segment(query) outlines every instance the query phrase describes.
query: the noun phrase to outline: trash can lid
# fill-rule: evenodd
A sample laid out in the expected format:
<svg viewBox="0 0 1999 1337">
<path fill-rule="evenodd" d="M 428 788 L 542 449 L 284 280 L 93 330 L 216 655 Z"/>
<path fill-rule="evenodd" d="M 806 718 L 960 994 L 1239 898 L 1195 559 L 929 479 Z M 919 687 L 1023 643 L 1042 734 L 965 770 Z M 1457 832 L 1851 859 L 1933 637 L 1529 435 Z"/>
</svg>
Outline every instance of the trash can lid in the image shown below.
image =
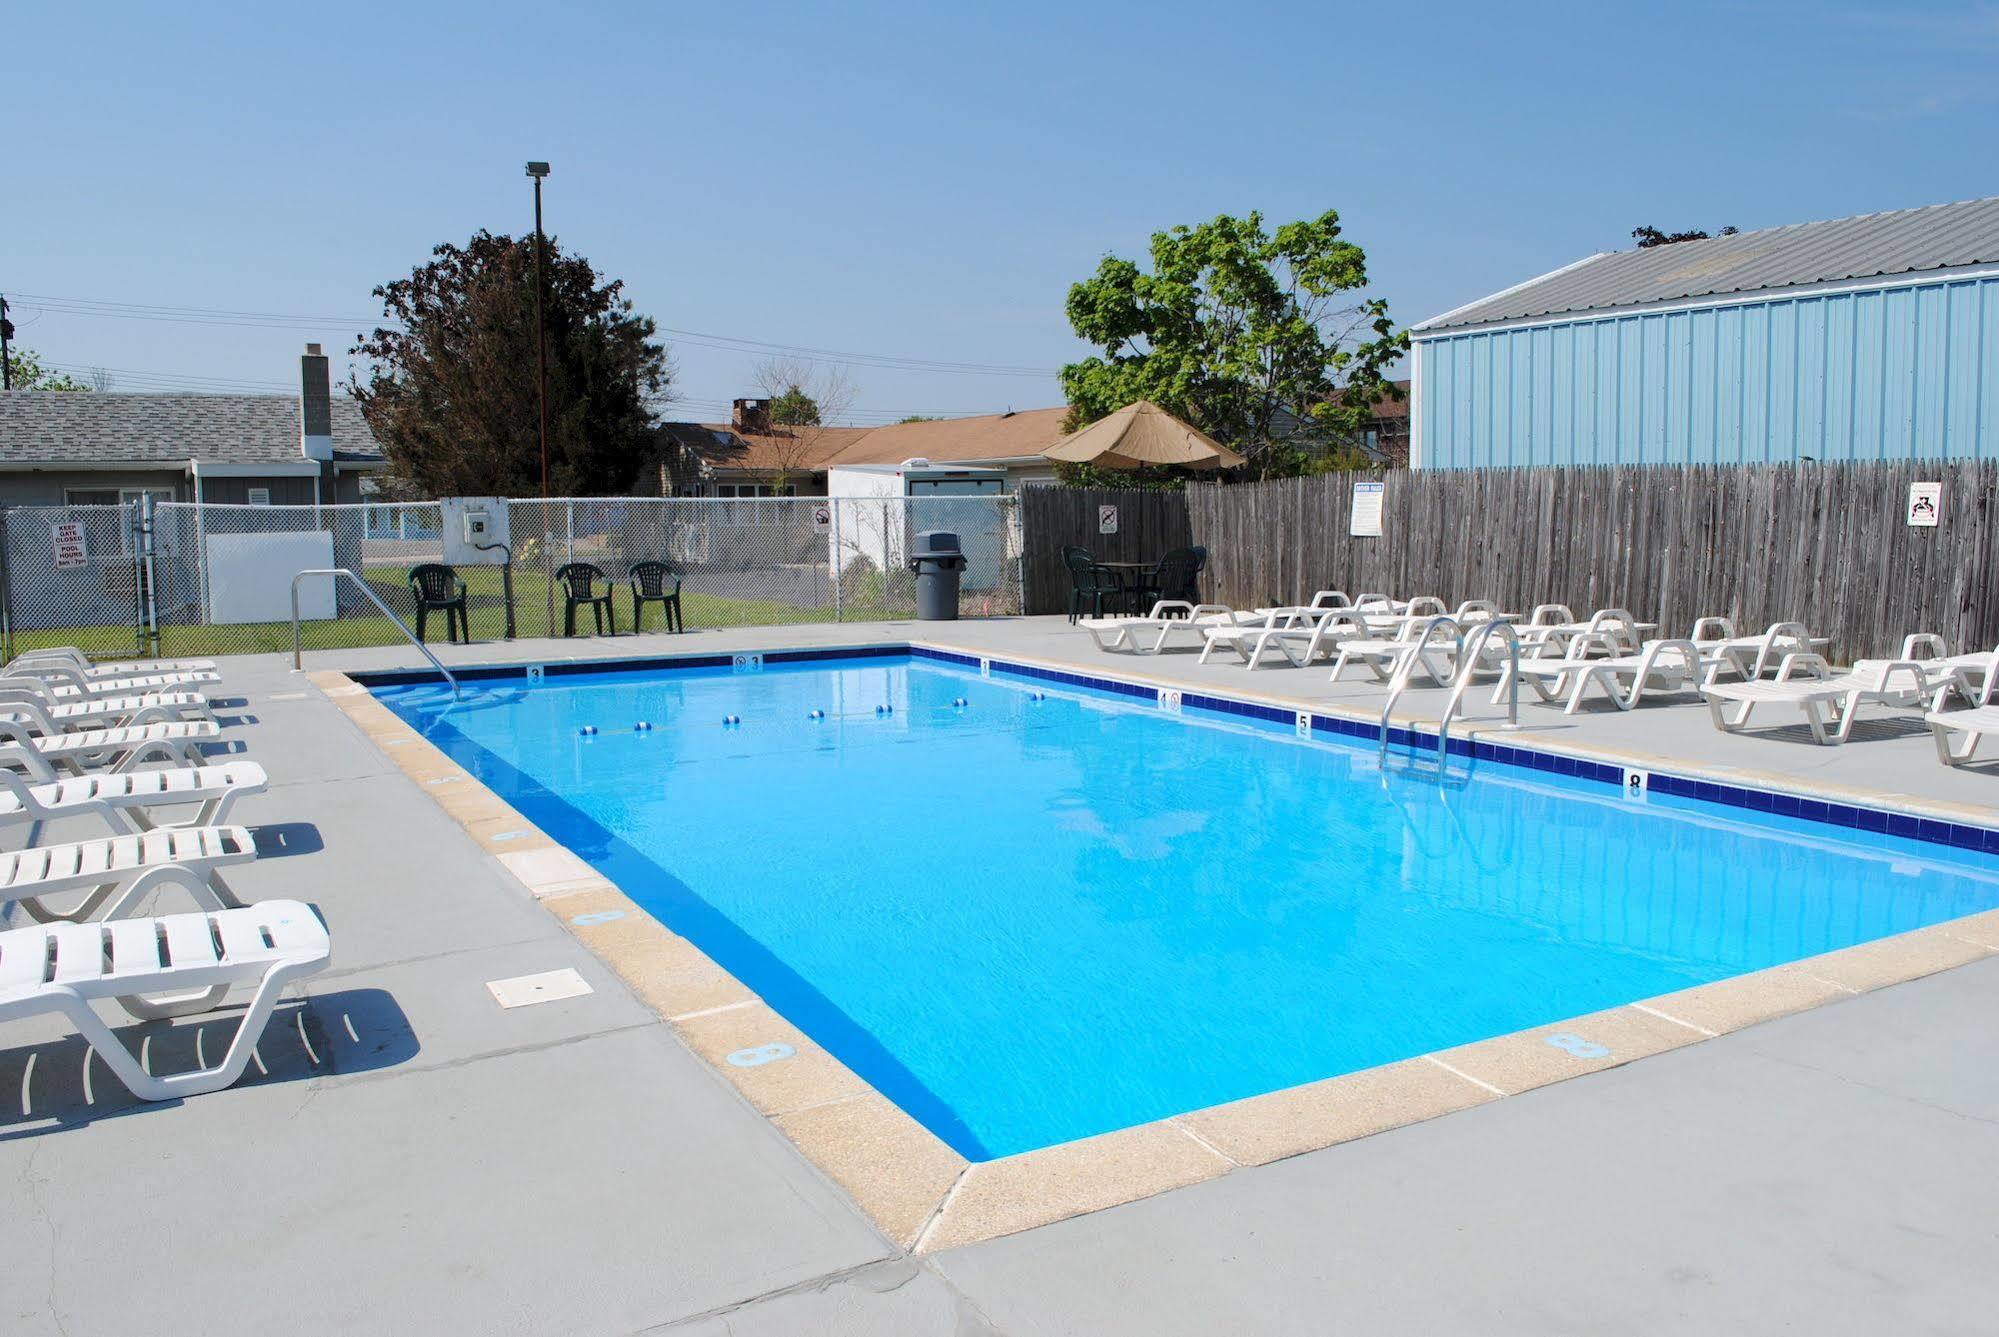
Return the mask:
<svg viewBox="0 0 1999 1337">
<path fill-rule="evenodd" d="M 912 556 L 955 556 L 961 554 L 960 538 L 956 532 L 941 530 L 919 531 L 915 536 Z"/>
</svg>

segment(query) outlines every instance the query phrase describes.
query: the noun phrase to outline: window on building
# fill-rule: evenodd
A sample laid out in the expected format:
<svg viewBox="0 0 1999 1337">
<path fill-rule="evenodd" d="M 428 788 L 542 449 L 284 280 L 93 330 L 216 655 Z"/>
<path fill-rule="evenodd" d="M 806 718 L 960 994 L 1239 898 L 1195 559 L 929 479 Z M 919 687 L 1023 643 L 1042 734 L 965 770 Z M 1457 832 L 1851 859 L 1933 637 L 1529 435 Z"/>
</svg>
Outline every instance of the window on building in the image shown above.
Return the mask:
<svg viewBox="0 0 1999 1337">
<path fill-rule="evenodd" d="M 271 505 L 271 491 L 269 487 L 248 487 L 246 491 L 246 500 L 249 505 L 266 506 Z"/>
<path fill-rule="evenodd" d="M 795 485 L 788 484 L 781 486 L 764 483 L 721 483 L 714 485 L 713 495 L 722 498 L 792 497 L 796 495 Z"/>
<path fill-rule="evenodd" d="M 118 505 L 120 500 L 119 490 L 114 488 L 97 489 L 89 488 L 66 488 L 64 492 L 64 504 L 70 506 L 85 506 Z"/>
</svg>

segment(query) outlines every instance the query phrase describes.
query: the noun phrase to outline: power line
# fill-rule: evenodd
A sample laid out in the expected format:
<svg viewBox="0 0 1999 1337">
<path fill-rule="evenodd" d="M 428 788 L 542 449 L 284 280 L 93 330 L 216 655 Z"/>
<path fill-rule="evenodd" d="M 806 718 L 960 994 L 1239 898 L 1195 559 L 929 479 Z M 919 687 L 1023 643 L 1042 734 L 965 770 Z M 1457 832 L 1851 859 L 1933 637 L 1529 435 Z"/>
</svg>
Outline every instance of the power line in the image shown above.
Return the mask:
<svg viewBox="0 0 1999 1337">
<path fill-rule="evenodd" d="M 95 317 L 258 328 L 319 330 L 329 326 L 373 326 L 381 323 L 379 317 L 312 315 L 120 302 L 16 292 L 15 300 L 30 302 L 52 313 Z M 1054 369 L 826 349 L 662 326 L 661 332 L 689 345 L 748 355 L 790 355 L 810 361 L 879 369 L 989 376 L 1048 377 L 1057 374 Z"/>
<path fill-rule="evenodd" d="M 86 379 L 101 372 L 112 378 L 114 390 L 239 394 L 283 394 L 297 389 L 287 382 L 152 371 L 98 365 L 51 362 L 43 364 L 51 370 Z M 863 427 L 888 425 L 912 416 L 945 418 L 988 414 L 999 410 L 914 411 L 853 408 L 833 415 L 827 426 Z M 702 398 L 667 398 L 651 400 L 653 409 L 669 420 L 683 420 L 676 415 L 701 415 L 725 422 L 733 411 L 733 402 Z"/>
</svg>

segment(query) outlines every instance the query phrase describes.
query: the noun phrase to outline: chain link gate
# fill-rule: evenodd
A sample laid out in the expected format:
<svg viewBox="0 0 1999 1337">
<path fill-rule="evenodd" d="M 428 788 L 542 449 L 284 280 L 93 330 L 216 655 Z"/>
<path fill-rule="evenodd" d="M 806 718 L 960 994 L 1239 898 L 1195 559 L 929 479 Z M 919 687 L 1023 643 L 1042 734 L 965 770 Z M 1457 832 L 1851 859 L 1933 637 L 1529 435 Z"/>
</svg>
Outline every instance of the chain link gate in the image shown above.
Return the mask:
<svg viewBox="0 0 1999 1337">
<path fill-rule="evenodd" d="M 0 643 L 6 657 L 43 646 L 74 645 L 96 658 L 130 657 L 149 652 L 145 612 L 148 594 L 140 551 L 140 504 L 127 505 L 19 506 L 0 508 Z"/>
<path fill-rule="evenodd" d="M 959 605 L 966 616 L 1001 616 L 1021 612 L 1021 534 L 1016 497 L 915 498 L 615 498 L 512 501 L 508 504 L 516 636 L 561 635 L 565 600 L 555 573 L 572 562 L 593 564 L 615 589 L 619 630 L 630 631 L 629 569 L 638 561 L 664 561 L 682 581 L 682 611 L 688 628 L 911 619 L 915 615 L 914 578 L 906 563 L 915 533 L 931 528 L 957 532 L 968 560 Z M 407 624 L 416 620 L 408 573 L 415 565 L 443 560 L 442 508 L 437 502 L 279 506 L 146 502 L 118 506 L 0 508 L 0 628 L 8 655 L 41 645 L 75 644 L 96 658 L 290 651 L 290 620 L 232 621 L 212 581 L 229 566 L 216 540 L 324 534 L 335 566 L 353 570 Z M 300 624 L 305 647 L 326 649 L 398 643 L 402 636 L 365 596 L 342 584 L 330 612 Z M 506 582 L 499 566 L 461 566 L 471 639 L 496 642 L 508 633 Z M 58 558 L 59 525 L 74 525 L 83 550 Z"/>
</svg>

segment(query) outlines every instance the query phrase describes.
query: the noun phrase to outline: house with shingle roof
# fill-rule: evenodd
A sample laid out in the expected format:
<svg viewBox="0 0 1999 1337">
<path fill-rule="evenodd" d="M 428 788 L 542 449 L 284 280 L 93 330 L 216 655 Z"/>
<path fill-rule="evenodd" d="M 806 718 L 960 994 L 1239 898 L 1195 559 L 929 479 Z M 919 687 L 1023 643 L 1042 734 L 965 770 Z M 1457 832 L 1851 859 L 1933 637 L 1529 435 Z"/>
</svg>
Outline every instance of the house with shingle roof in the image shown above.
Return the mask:
<svg viewBox="0 0 1999 1337">
<path fill-rule="evenodd" d="M 306 345 L 299 395 L 18 391 L 0 392 L 0 505 L 113 505 L 149 493 L 161 500 L 249 504 L 325 504 L 361 501 L 361 481 L 385 468 L 384 459 L 353 398 L 331 394 L 328 361 L 317 345 Z"/>
<path fill-rule="evenodd" d="M 770 422 L 766 400 L 738 399 L 729 424 L 667 423 L 661 428 L 670 446 L 662 457 L 657 485 L 661 495 L 734 497 L 826 495 L 840 472 L 894 470 L 921 460 L 920 473 L 962 481 L 975 476 L 992 491 L 1011 491 L 1026 483 L 1053 479 L 1053 467 L 1039 452 L 1061 439 L 1068 410 L 1061 407 L 956 418 L 926 420 L 875 427 L 815 427 L 792 430 Z"/>
</svg>

